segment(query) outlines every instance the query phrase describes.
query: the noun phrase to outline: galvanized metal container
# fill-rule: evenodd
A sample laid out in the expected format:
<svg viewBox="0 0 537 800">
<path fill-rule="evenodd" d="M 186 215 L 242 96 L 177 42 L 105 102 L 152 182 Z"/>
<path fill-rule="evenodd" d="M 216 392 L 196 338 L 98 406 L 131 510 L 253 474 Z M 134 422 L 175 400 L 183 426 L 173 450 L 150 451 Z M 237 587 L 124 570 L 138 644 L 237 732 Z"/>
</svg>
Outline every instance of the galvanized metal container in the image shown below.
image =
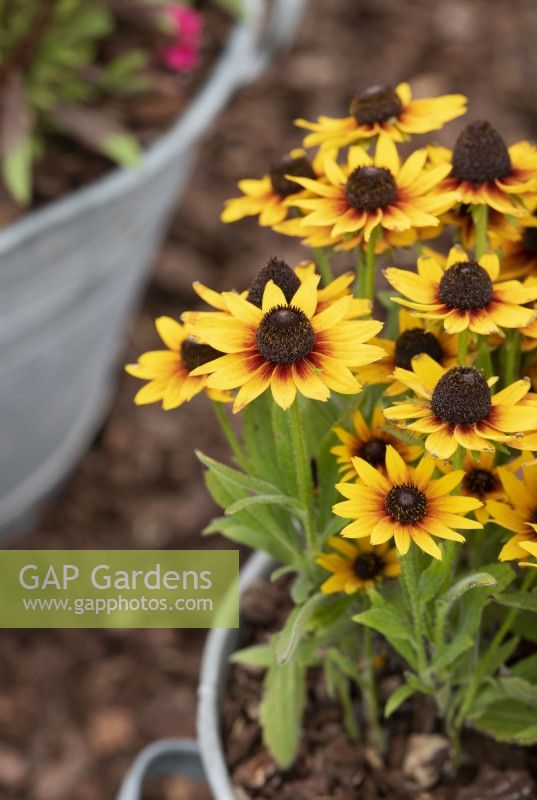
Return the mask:
<svg viewBox="0 0 537 800">
<path fill-rule="evenodd" d="M 35 212 L 0 232 L 0 361 L 2 376 L 0 405 L 0 541 L 32 515 L 45 497 L 59 484 L 80 457 L 104 416 L 115 382 L 113 373 L 127 320 L 140 295 L 151 261 L 163 236 L 171 211 L 188 179 L 200 139 L 236 88 L 256 77 L 279 46 L 290 40 L 298 23 L 304 0 L 279 0 L 271 5 L 270 15 L 264 20 L 265 0 L 246 0 L 246 17 L 233 29 L 223 54 L 205 85 L 173 127 L 147 150 L 139 169 L 117 170 L 92 185 Z"/>
</svg>

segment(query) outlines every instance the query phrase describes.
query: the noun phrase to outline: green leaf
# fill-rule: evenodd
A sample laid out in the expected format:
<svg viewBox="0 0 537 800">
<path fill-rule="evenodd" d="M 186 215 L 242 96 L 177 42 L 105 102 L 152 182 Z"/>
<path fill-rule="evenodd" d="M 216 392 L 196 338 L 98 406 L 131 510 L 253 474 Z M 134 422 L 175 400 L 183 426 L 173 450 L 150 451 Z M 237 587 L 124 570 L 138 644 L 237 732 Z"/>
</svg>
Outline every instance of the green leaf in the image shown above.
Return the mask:
<svg viewBox="0 0 537 800">
<path fill-rule="evenodd" d="M 354 621 L 372 628 L 384 636 L 387 640 L 405 659 L 412 667 L 416 669 L 416 661 L 415 644 L 412 631 L 405 618 L 400 615 L 394 607 L 387 604 L 384 608 L 372 608 L 353 617 Z"/>
<path fill-rule="evenodd" d="M 404 683 L 390 695 L 386 703 L 384 711 L 384 716 L 387 718 L 391 716 L 401 705 L 415 693 L 416 689 L 408 683 Z"/>
<path fill-rule="evenodd" d="M 525 704 L 537 709 L 537 686 L 517 676 L 511 676 L 498 679 L 500 684 L 508 696 Z"/>
<path fill-rule="evenodd" d="M 445 558 L 441 560 L 433 559 L 427 568 L 421 572 L 419 582 L 419 595 L 420 601 L 424 606 L 431 601 L 441 590 L 445 579 L 449 571 L 449 566 L 448 559 Z"/>
<path fill-rule="evenodd" d="M 486 602 L 488 595 L 497 584 L 497 579 L 489 573 L 485 572 L 473 573 L 461 579 L 451 587 L 439 599 L 437 603 L 435 627 L 435 638 L 438 644 L 443 638 L 448 616 L 455 603 L 463 598 L 465 594 L 473 590 L 482 589 L 486 589 L 480 600 L 479 615 Z M 477 620 L 481 619 L 478 615 Z"/>
<path fill-rule="evenodd" d="M 529 681 L 533 683 L 537 683 L 537 653 L 536 653 L 518 661 L 516 664 L 510 666 L 509 668 L 512 674 Z"/>
<path fill-rule="evenodd" d="M 216 517 L 203 531 L 204 536 L 217 533 L 222 534 L 232 541 L 248 547 L 253 550 L 262 551 L 268 553 L 278 560 L 283 561 L 296 560 L 297 554 L 282 535 L 277 536 L 268 532 L 259 524 L 252 523 L 248 524 L 237 520 L 236 517 Z"/>
<path fill-rule="evenodd" d="M 296 608 L 290 613 L 282 630 L 276 637 L 275 644 L 275 648 L 276 660 L 279 665 L 285 665 L 294 655 L 299 644 L 307 630 L 308 624 L 319 607 L 326 602 L 326 597 L 320 593 L 311 597 L 301 606 Z"/>
<path fill-rule="evenodd" d="M 457 637 L 448 645 L 442 648 L 433 661 L 431 667 L 433 671 L 442 671 L 452 664 L 457 658 L 473 646 L 474 640 L 466 634 Z"/>
<path fill-rule="evenodd" d="M 265 494 L 279 494 L 279 488 L 273 484 L 242 472 L 221 463 L 211 458 L 197 449 L 195 452 L 198 459 L 205 467 L 219 476 L 223 479 L 252 493 Z"/>
<path fill-rule="evenodd" d="M 256 495 L 239 499 L 230 505 L 225 510 L 225 514 L 229 516 L 233 515 L 239 512 L 254 506 L 267 505 L 283 506 L 291 509 L 297 514 L 301 514 L 302 510 L 298 502 L 294 499 L 281 494 L 273 494 L 271 495 Z"/>
<path fill-rule="evenodd" d="M 142 153 L 139 145 L 135 137 L 127 133 L 117 133 L 104 137 L 101 148 L 104 153 L 112 160 L 124 166 L 131 167 L 135 167 L 139 165 Z"/>
<path fill-rule="evenodd" d="M 0 115 L 0 153 L 3 178 L 7 188 L 16 200 L 22 204 L 27 204 L 31 198 L 32 144 L 32 128 L 31 115 L 26 96 L 26 92 L 22 76 L 19 72 L 13 72 L 8 78 L 2 94 L 2 101 Z"/>
<path fill-rule="evenodd" d="M 514 592 L 512 593 L 493 594 L 493 599 L 498 603 L 502 605 L 526 611 L 537 612 L 537 593 Z"/>
<path fill-rule="evenodd" d="M 285 770 L 290 767 L 295 759 L 300 741 L 302 720 L 306 697 L 306 671 L 296 658 L 282 666 L 273 666 L 268 669 L 265 679 L 264 693 L 260 709 L 260 719 L 263 731 L 263 741 L 280 767 Z"/>
<path fill-rule="evenodd" d="M 476 719 L 471 720 L 472 726 L 481 732 L 493 737 L 498 741 L 526 745 L 537 744 L 537 726 L 535 722 L 535 709 L 527 707 L 514 699 L 492 704 Z"/>
<path fill-rule="evenodd" d="M 276 403 L 272 402 L 270 411 L 273 436 L 273 444 L 283 483 L 282 483 L 287 493 L 293 496 L 298 496 L 298 491 L 295 460 L 292 443 L 292 437 L 290 415 L 288 412 L 282 410 Z"/>
<path fill-rule="evenodd" d="M 274 651 L 270 645 L 254 645 L 234 652 L 231 657 L 231 661 L 235 663 L 240 663 L 249 666 L 268 668 L 274 666 Z"/>
</svg>

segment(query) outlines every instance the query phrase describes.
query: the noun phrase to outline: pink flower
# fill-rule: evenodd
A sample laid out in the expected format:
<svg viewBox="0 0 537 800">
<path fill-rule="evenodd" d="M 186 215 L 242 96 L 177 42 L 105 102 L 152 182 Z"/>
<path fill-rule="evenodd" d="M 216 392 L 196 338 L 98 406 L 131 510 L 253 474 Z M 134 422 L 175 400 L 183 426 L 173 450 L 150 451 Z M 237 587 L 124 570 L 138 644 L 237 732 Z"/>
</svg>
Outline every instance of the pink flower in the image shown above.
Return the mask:
<svg viewBox="0 0 537 800">
<path fill-rule="evenodd" d="M 199 53 L 203 26 L 203 17 L 197 12 L 179 4 L 170 4 L 167 9 L 167 14 L 172 21 L 175 29 L 173 35 L 176 39 L 173 43 L 163 49 L 161 56 L 164 63 L 169 69 L 176 71 L 186 71 L 194 68 L 199 65 L 200 59 Z"/>
</svg>

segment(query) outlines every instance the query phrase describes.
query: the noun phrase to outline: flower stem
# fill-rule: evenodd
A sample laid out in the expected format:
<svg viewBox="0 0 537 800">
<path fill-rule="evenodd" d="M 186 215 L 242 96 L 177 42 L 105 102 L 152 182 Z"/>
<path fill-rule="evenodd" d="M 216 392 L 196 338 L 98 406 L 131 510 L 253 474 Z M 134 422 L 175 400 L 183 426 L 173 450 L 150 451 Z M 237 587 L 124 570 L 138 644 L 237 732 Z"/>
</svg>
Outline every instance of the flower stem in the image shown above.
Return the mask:
<svg viewBox="0 0 537 800">
<path fill-rule="evenodd" d="M 502 368 L 502 383 L 503 387 L 508 386 L 516 380 L 518 376 L 520 365 L 520 332 L 516 329 L 509 329 L 505 331 L 506 335 L 506 339 L 504 344 L 501 349 L 500 356 Z"/>
<path fill-rule="evenodd" d="M 466 362 L 467 357 L 468 347 L 469 329 L 467 328 L 459 333 L 458 344 L 458 355 L 457 362 L 459 366 L 464 366 Z"/>
<path fill-rule="evenodd" d="M 384 753 L 385 741 L 384 733 L 379 721 L 379 705 L 374 668 L 373 637 L 372 631 L 367 625 L 362 625 L 363 643 L 363 673 L 364 681 L 363 690 L 364 708 L 365 714 L 368 724 L 368 728 L 372 744 L 379 753 Z"/>
<path fill-rule="evenodd" d="M 356 249 L 355 263 L 356 281 L 354 292 L 355 297 L 364 297 L 365 276 L 364 261 L 364 253 L 360 244 Z"/>
<path fill-rule="evenodd" d="M 308 457 L 305 444 L 305 439 L 300 412 L 298 399 L 296 399 L 290 409 L 292 444 L 297 477 L 299 499 L 304 512 L 304 523 L 307 546 L 312 555 L 316 549 L 316 540 L 313 510 L 313 492 L 311 466 Z"/>
<path fill-rule="evenodd" d="M 483 371 L 487 379 L 492 377 L 494 371 L 493 368 L 490 348 L 487 335 L 478 334 L 478 355 L 476 363 Z"/>
<path fill-rule="evenodd" d="M 485 203 L 472 206 L 472 213 L 475 229 L 476 242 L 475 247 L 475 253 L 477 260 L 486 252 L 488 245 L 488 237 L 487 233 L 488 221 L 488 207 Z"/>
<path fill-rule="evenodd" d="M 416 561 L 417 550 L 417 546 L 411 543 L 408 553 L 400 559 L 401 563 L 401 578 L 411 615 L 413 624 L 416 646 L 418 672 L 420 677 L 424 675 L 427 669 L 427 656 L 424 643 L 422 609 L 420 605 L 418 590 L 419 579 L 418 568 Z"/>
<path fill-rule="evenodd" d="M 376 260 L 375 248 L 382 232 L 381 226 L 377 225 L 371 232 L 369 240 L 367 244 L 365 272 L 365 277 L 364 296 L 371 301 L 372 306 L 373 305 L 375 294 Z"/>
<path fill-rule="evenodd" d="M 323 248 L 313 248 L 314 256 L 324 285 L 328 285 L 333 279 L 333 274 L 329 259 L 327 254 Z"/>
<path fill-rule="evenodd" d="M 239 441 L 234 431 L 224 408 L 224 404 L 218 401 L 214 400 L 212 401 L 214 410 L 222 431 L 238 465 L 245 469 L 245 458 Z"/>
</svg>

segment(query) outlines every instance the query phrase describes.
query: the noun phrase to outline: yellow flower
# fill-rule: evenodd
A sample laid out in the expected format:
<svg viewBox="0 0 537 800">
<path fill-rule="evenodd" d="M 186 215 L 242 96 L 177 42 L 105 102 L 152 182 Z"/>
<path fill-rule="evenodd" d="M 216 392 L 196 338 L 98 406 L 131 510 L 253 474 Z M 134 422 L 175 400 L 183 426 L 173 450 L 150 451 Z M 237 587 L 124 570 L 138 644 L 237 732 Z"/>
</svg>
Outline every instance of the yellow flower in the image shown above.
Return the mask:
<svg viewBox="0 0 537 800">
<path fill-rule="evenodd" d="M 502 467 L 497 468 L 509 504 L 493 500 L 488 501 L 487 508 L 493 521 L 515 534 L 509 539 L 500 552 L 499 559 L 503 561 L 524 558 L 526 554 L 521 544 L 526 541 L 537 542 L 537 534 L 533 526 L 537 519 L 537 465 L 525 467 L 522 472 L 522 479 Z"/>
<path fill-rule="evenodd" d="M 413 309 L 417 315 L 425 318 L 443 320 L 444 329 L 451 334 L 459 333 L 467 328 L 478 334 L 498 333 L 501 328 L 522 328 L 535 317 L 535 312 L 521 306 L 537 299 L 537 287 L 525 286 L 516 280 L 495 283 L 500 271 L 500 264 L 497 254 L 487 253 L 477 261 L 470 258 L 460 246 L 456 245 L 450 251 L 446 261 L 438 254 L 434 253 L 418 259 L 418 274 L 395 268 L 389 268 L 384 272 L 388 281 L 397 291 L 411 299 L 394 298 L 395 302 Z"/>
<path fill-rule="evenodd" d="M 315 400 L 326 401 L 332 391 L 355 395 L 362 388 L 350 370 L 383 356 L 381 348 L 365 343 L 379 332 L 383 324 L 376 321 L 349 320 L 347 316 L 354 300 L 345 295 L 317 314 L 319 276 L 310 275 L 289 300 L 281 289 L 271 280 L 265 285 L 261 308 L 232 292 L 221 294 L 229 313 L 191 312 L 187 317 L 189 328 L 195 336 L 223 351 L 225 355 L 194 370 L 194 376 L 208 375 L 207 386 L 224 390 L 239 388 L 233 408 L 236 413 L 270 387 L 276 403 L 285 410 L 293 404 L 297 392 Z"/>
<path fill-rule="evenodd" d="M 425 150 L 415 151 L 402 165 L 395 144 L 383 133 L 378 139 L 374 157 L 370 156 L 360 145 L 349 149 L 346 165 L 339 165 L 332 155 L 326 154 L 323 166 L 323 178 L 318 180 L 297 177 L 292 179 L 309 192 L 308 198 L 290 197 L 290 204 L 299 207 L 305 214 L 300 223 L 308 228 L 314 227 L 331 228 L 331 235 L 334 242 L 361 231 L 366 242 L 377 225 L 394 232 L 403 232 L 411 229 L 438 225 L 438 214 L 445 212 L 452 205 L 456 194 L 435 191 L 449 169 L 449 164 L 426 168 L 427 154 Z"/>
<path fill-rule="evenodd" d="M 312 179 L 316 178 L 316 171 L 306 156 L 303 150 L 297 149 L 292 151 L 290 155 L 284 157 L 273 164 L 269 172 L 260 179 L 246 179 L 239 181 L 238 186 L 244 196 L 227 200 L 220 219 L 226 223 L 234 222 L 249 216 L 259 216 L 259 225 L 269 227 L 278 224 L 285 220 L 289 212 L 289 201 L 292 196 L 301 192 L 300 187 L 288 179 L 288 175 L 307 177 Z"/>
<path fill-rule="evenodd" d="M 368 542 L 360 541 L 355 544 L 345 541 L 339 537 L 335 536 L 329 539 L 328 543 L 337 553 L 320 554 L 316 560 L 318 564 L 333 574 L 321 585 L 321 591 L 325 594 L 344 592 L 349 595 L 372 588 L 385 577 L 396 577 L 400 572 L 400 566 L 395 549 L 385 544 L 374 547 Z"/>
<path fill-rule="evenodd" d="M 388 388 L 384 391 L 384 395 L 389 397 L 398 395 L 406 391 L 406 387 L 394 378 L 394 370 L 398 368 L 411 369 L 411 362 L 413 357 L 422 353 L 426 353 L 443 366 L 447 368 L 455 365 L 457 361 L 457 337 L 446 334 L 434 328 L 428 329 L 423 322 L 410 314 L 404 308 L 399 311 L 399 336 L 395 341 L 383 339 L 376 342 L 386 350 L 387 354 L 384 358 L 374 364 L 361 368 L 356 376 L 365 384 L 389 384 Z"/>
<path fill-rule="evenodd" d="M 392 445 L 407 463 L 413 463 L 423 452 L 423 447 L 419 445 L 411 445 L 404 442 L 395 435 L 387 430 L 382 409 L 377 405 L 374 410 L 370 426 L 366 423 L 360 411 L 356 410 L 353 416 L 354 433 L 350 433 L 343 428 L 337 426 L 334 431 L 341 444 L 334 446 L 330 451 L 337 456 L 342 481 L 347 481 L 356 478 L 356 473 L 352 463 L 353 457 L 360 457 L 377 469 L 385 473 L 385 461 L 387 445 Z"/>
<path fill-rule="evenodd" d="M 521 548 L 531 555 L 537 559 L 537 541 L 528 541 L 521 543 Z M 524 567 L 528 567 L 537 568 L 537 561 L 535 562 L 519 562 L 519 566 Z M 532 525 L 533 530 L 537 532 L 537 526 Z"/>
<path fill-rule="evenodd" d="M 301 119 L 295 120 L 296 126 L 313 132 L 305 137 L 304 144 L 307 148 L 316 146 L 340 148 L 369 139 L 381 133 L 385 134 L 395 141 L 400 142 L 408 138 L 410 134 L 421 134 L 440 129 L 446 123 L 464 114 L 466 110 L 466 98 L 461 95 L 446 95 L 436 98 L 413 100 L 410 87 L 407 83 L 402 83 L 395 87 L 370 87 L 352 100 L 348 117 L 339 119 L 321 116 L 316 123 Z"/>
<path fill-rule="evenodd" d="M 416 396 L 384 410 L 387 420 L 397 422 L 410 430 L 426 435 L 425 447 L 432 455 L 442 459 L 450 458 L 459 446 L 475 451 L 494 450 L 493 442 L 517 441 L 514 437 L 525 431 L 535 431 L 537 427 L 537 404 L 524 402 L 530 388 L 529 380 L 518 380 L 495 395 L 491 395 L 490 387 L 498 378 L 487 380 L 478 370 L 470 366 L 456 367 L 446 370 L 424 353 L 412 359 L 413 372 L 397 368 L 394 376 L 413 391 Z M 411 419 L 416 420 L 409 425 L 405 421 Z"/>
<path fill-rule="evenodd" d="M 435 558 L 442 559 L 442 552 L 432 537 L 464 542 L 464 538 L 456 529 L 482 529 L 481 524 L 463 515 L 481 506 L 481 502 L 471 497 L 454 496 L 449 493 L 461 482 L 464 475 L 462 470 L 455 471 L 436 480 L 432 479 L 435 466 L 433 459 L 425 455 L 415 469 L 408 467 L 393 447 L 388 446 L 386 453 L 387 477 L 360 458 L 354 458 L 353 463 L 362 483 L 341 483 L 336 487 L 347 499 L 334 506 L 334 513 L 344 518 L 354 520 L 341 531 L 344 537 L 363 539 L 369 536 L 371 544 L 375 546 L 385 543 L 393 537 L 399 554 L 403 555 L 407 553 L 412 542 Z"/>
<path fill-rule="evenodd" d="M 162 401 L 163 410 L 168 410 L 178 407 L 205 389 L 209 397 L 220 402 L 228 402 L 232 399 L 228 394 L 218 390 L 206 388 L 207 381 L 206 377 L 196 377 L 191 374 L 194 369 L 207 361 L 213 360 L 221 354 L 207 344 L 201 344 L 188 336 L 184 327 L 178 322 L 168 317 L 162 316 L 155 321 L 156 328 L 167 349 L 147 352 L 140 356 L 137 363 L 125 365 L 125 369 L 130 375 L 149 382 L 139 390 L 134 399 L 136 404 L 141 405 Z"/>
<path fill-rule="evenodd" d="M 478 521 L 484 525 L 489 520 L 490 515 L 485 501 L 492 500 L 505 500 L 506 496 L 495 463 L 495 454 L 483 451 L 477 458 L 472 452 L 467 452 L 463 463 L 464 477 L 461 484 L 461 494 L 479 499 L 484 505 L 474 511 Z M 515 474 L 531 456 L 526 452 L 503 466 L 503 469 Z M 452 471 L 451 462 L 439 461 L 436 465 L 445 475 Z"/>
<path fill-rule="evenodd" d="M 429 153 L 433 164 L 449 164 L 452 168 L 450 174 L 442 184 L 443 191 L 456 191 L 458 201 L 465 204 L 487 205 L 501 213 L 517 216 L 523 216 L 528 212 L 520 199 L 537 191 L 537 148 L 525 141 L 517 143 L 508 149 L 499 133 L 487 121 L 476 121 L 468 125 L 459 136 L 452 153 L 445 147 L 429 147 Z"/>
</svg>

